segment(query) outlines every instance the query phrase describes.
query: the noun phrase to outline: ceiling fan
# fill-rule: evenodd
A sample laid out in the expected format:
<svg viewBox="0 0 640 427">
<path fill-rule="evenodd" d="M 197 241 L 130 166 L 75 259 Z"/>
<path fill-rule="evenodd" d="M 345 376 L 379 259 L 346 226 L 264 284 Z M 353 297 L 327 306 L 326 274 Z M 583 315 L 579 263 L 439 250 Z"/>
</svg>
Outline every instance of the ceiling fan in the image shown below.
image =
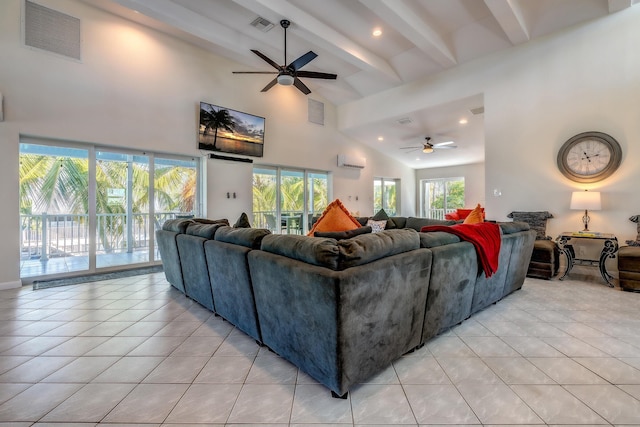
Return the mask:
<svg viewBox="0 0 640 427">
<path fill-rule="evenodd" d="M 446 141 L 434 144 L 430 142 L 432 138 L 428 136 L 424 138 L 426 142 L 421 145 L 423 146 L 418 146 L 400 147 L 401 150 L 408 149 L 407 153 L 409 153 L 421 149 L 422 152 L 427 154 L 432 152 L 436 149 L 454 149 L 458 147 L 454 145 L 454 141 Z"/>
<path fill-rule="evenodd" d="M 317 54 L 311 51 L 299 57 L 288 65 L 279 65 L 268 57 L 257 50 L 250 50 L 278 71 L 234 71 L 233 74 L 277 74 L 277 76 L 260 91 L 265 93 L 277 83 L 281 85 L 288 86 L 293 85 L 306 95 L 312 92 L 310 90 L 298 77 L 310 78 L 329 79 L 336 79 L 338 75 L 334 74 L 310 71 L 300 71 L 301 68 L 317 57 Z M 283 19 L 280 24 L 284 30 L 284 62 L 287 63 L 287 51 L 286 30 L 291 25 L 290 21 Z"/>
</svg>

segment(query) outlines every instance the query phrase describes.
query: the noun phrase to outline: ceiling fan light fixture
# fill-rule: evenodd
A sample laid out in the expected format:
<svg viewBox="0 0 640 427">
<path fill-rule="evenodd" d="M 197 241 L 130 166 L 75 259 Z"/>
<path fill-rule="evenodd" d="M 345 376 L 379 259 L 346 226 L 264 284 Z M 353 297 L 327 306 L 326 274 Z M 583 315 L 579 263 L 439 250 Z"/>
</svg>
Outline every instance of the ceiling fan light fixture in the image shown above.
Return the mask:
<svg viewBox="0 0 640 427">
<path fill-rule="evenodd" d="M 294 84 L 294 80 L 295 80 L 294 76 L 286 74 L 282 74 L 277 76 L 277 80 L 278 84 L 285 86 L 290 86 Z"/>
<path fill-rule="evenodd" d="M 433 152 L 434 151 L 433 147 L 429 146 L 425 146 L 422 150 L 423 153 L 428 154 Z"/>
</svg>

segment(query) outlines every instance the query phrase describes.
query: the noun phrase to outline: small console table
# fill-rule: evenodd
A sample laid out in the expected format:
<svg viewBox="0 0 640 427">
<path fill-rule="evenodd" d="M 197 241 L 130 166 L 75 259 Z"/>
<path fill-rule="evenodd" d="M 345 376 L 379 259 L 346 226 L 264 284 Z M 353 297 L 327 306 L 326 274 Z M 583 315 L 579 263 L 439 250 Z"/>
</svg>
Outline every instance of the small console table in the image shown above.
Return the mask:
<svg viewBox="0 0 640 427">
<path fill-rule="evenodd" d="M 618 247 L 618 243 L 617 239 L 613 234 L 601 233 L 597 233 L 563 232 L 556 240 L 561 253 L 565 255 L 567 263 L 567 268 L 559 280 L 563 280 L 570 272 L 575 265 L 598 266 L 601 276 L 609 287 L 614 287 L 611 281 L 614 278 L 607 272 L 605 263 L 608 258 L 615 258 Z M 576 258 L 575 251 L 573 245 L 578 243 L 583 239 L 599 241 L 602 245 L 600 255 L 598 260 Z"/>
</svg>

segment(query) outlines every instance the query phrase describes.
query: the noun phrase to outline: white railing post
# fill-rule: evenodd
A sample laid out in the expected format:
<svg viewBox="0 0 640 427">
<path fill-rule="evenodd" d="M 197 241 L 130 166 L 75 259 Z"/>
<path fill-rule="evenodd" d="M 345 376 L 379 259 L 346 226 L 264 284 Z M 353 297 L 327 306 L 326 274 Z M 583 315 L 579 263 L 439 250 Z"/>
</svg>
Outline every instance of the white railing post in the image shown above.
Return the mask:
<svg viewBox="0 0 640 427">
<path fill-rule="evenodd" d="M 48 260 L 48 239 L 47 232 L 48 234 L 47 219 L 47 213 L 43 211 L 42 216 L 42 244 L 40 261 L 44 262 Z"/>
</svg>

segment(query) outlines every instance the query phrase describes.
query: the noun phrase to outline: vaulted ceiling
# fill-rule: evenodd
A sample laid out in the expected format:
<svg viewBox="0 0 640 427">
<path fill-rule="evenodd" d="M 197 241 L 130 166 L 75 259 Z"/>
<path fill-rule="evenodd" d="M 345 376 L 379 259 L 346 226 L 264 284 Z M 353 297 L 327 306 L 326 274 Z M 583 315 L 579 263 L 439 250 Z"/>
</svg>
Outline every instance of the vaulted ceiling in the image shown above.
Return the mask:
<svg viewBox="0 0 640 427">
<path fill-rule="evenodd" d="M 283 31 L 278 22 L 284 18 L 292 21 L 287 33 L 287 63 L 312 49 L 319 56 L 302 69 L 338 74 L 337 80 L 301 79 L 311 90 L 336 105 L 344 104 L 436 74 L 473 60 L 633 6 L 639 0 L 283 0 L 82 0 L 92 5 L 171 34 L 238 62 L 251 71 L 274 71 L 269 65 L 250 50 L 256 50 L 284 65 Z M 484 161 L 483 116 L 479 108 L 483 107 L 482 93 L 471 97 L 416 111 L 402 121 L 391 117 L 350 133 L 352 137 L 414 168 L 446 166 Z M 421 146 L 425 136 L 431 136 L 434 143 L 453 140 L 458 149 L 437 151 L 428 154 L 399 147 Z M 266 75 L 235 75 L 239 85 L 247 79 L 258 79 L 266 85 L 273 77 Z M 266 32 L 252 24 L 259 16 L 275 25 Z M 373 37 L 373 29 L 381 29 L 382 35 Z M 467 124 L 459 124 L 461 118 L 467 118 Z M 384 143 L 377 140 L 382 135 Z"/>
</svg>

